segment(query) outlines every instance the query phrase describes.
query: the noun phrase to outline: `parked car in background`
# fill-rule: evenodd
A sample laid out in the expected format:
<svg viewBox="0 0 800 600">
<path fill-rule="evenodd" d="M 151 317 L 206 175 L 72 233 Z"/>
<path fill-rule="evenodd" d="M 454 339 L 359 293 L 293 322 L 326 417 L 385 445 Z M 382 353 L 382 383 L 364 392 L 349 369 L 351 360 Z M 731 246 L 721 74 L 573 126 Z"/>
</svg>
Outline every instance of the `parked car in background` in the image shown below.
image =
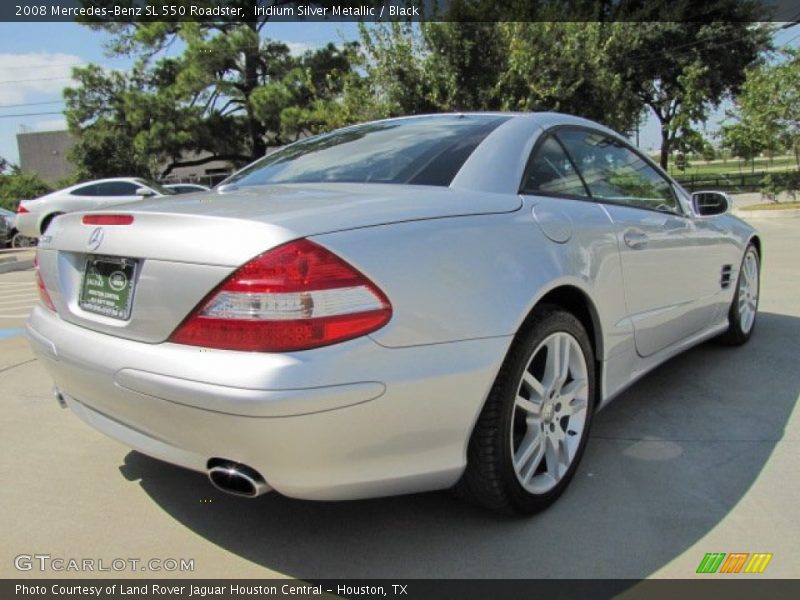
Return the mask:
<svg viewBox="0 0 800 600">
<path fill-rule="evenodd" d="M 12 221 L 8 219 L 5 213 L 10 212 L 0 208 L 0 248 L 4 248 L 10 244 L 11 238 Z M 13 218 L 13 213 L 11 213 L 11 214 Z"/>
<path fill-rule="evenodd" d="M 595 411 L 657 365 L 704 340 L 719 336 L 730 344 L 744 344 L 756 328 L 761 242 L 755 229 L 729 213 L 726 195 L 712 191 L 692 196 L 616 132 L 589 120 L 552 113 L 477 113 L 408 117 L 363 124 L 297 142 L 244 168 L 208 194 L 134 203 L 115 210 L 66 215 L 56 220 L 39 244 L 36 276 L 41 299 L 29 318 L 26 331 L 37 356 L 55 380 L 57 398 L 93 427 L 146 454 L 207 474 L 218 489 L 253 497 L 273 489 L 290 497 L 321 500 L 364 498 L 452 487 L 493 510 L 525 514 L 545 508 L 564 491 L 580 462 Z M 580 506 L 592 511 L 590 497 Z"/>
<path fill-rule="evenodd" d="M 5 246 L 15 248 L 24 248 L 36 245 L 37 238 L 27 236 L 18 232 L 16 225 L 17 214 L 5 208 L 0 208 L 0 220 L 6 221 L 8 232 L 6 238 Z"/>
<path fill-rule="evenodd" d="M 96 209 L 150 197 L 174 195 L 176 192 L 152 181 L 139 178 L 111 178 L 81 183 L 46 195 L 33 200 L 24 200 L 18 205 L 16 227 L 19 232 L 29 237 L 38 237 L 47 229 L 54 218 L 66 213 Z"/>
<path fill-rule="evenodd" d="M 178 184 L 167 184 L 163 186 L 174 191 L 178 194 L 182 194 L 204 192 L 210 191 L 211 188 L 199 184 L 187 183 L 180 183 Z"/>
</svg>

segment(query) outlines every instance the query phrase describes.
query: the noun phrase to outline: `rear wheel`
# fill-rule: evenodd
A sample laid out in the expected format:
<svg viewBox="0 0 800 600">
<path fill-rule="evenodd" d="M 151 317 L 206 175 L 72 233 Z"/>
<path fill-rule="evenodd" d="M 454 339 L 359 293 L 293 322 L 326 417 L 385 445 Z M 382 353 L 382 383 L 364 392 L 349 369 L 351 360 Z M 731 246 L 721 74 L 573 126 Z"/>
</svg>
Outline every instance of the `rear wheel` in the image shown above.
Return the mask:
<svg viewBox="0 0 800 600">
<path fill-rule="evenodd" d="M 728 317 L 729 325 L 728 330 L 719 338 L 722 342 L 732 345 L 741 345 L 747 342 L 750 338 L 754 329 L 757 314 L 760 289 L 760 262 L 757 250 L 751 243 L 746 250 L 740 268 L 736 291 L 730 307 Z"/>
<path fill-rule="evenodd" d="M 560 496 L 573 476 L 585 447 L 594 405 L 594 357 L 588 336 L 582 325 L 573 315 L 555 307 L 541 307 L 534 312 L 531 325 L 514 344 L 499 374 L 477 423 L 468 446 L 468 465 L 456 489 L 460 494 L 494 510 L 508 513 L 529 514 L 545 509 Z"/>
<path fill-rule="evenodd" d="M 13 235 L 11 242 L 11 247 L 16 249 L 17 248 L 26 248 L 34 246 L 36 243 L 36 238 L 31 238 L 22 234 L 18 232 Z"/>
</svg>

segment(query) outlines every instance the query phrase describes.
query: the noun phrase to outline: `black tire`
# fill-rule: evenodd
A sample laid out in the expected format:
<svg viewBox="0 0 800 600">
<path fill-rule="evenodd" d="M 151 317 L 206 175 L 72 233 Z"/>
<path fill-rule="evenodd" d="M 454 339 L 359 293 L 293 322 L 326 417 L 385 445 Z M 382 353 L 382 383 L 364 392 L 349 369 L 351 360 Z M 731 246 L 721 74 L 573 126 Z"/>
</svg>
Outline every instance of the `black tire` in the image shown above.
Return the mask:
<svg viewBox="0 0 800 600">
<path fill-rule="evenodd" d="M 454 489 L 459 497 L 501 513 L 523 515 L 536 513 L 548 507 L 562 494 L 574 475 L 585 448 L 595 404 L 595 380 L 594 357 L 591 342 L 578 318 L 558 307 L 545 305 L 535 309 L 525 329 L 517 336 L 502 366 L 473 431 L 468 446 L 466 471 Z M 513 465 L 512 429 L 516 407 L 515 401 L 524 373 L 536 350 L 550 335 L 561 332 L 568 333 L 578 344 L 585 360 L 588 399 L 583 428 L 574 456 L 565 473 L 552 489 L 541 493 L 533 493 L 522 486 Z M 547 460 L 542 458 L 537 469 Z"/>
<path fill-rule="evenodd" d="M 752 243 L 747 246 L 741 262 L 733 299 L 728 314 L 728 330 L 717 339 L 724 344 L 736 346 L 745 344 L 752 336 L 757 320 L 758 302 L 760 298 L 760 258 L 756 247 Z M 742 288 L 743 270 L 749 255 L 753 258 L 756 268 L 756 293 L 754 315 L 749 329 L 745 330 L 742 325 L 742 316 L 740 310 L 740 293 Z"/>
<path fill-rule="evenodd" d="M 31 238 L 20 233 L 15 232 L 11 238 L 10 243 L 10 247 L 17 249 L 27 248 L 32 247 L 36 245 L 36 238 Z"/>
</svg>

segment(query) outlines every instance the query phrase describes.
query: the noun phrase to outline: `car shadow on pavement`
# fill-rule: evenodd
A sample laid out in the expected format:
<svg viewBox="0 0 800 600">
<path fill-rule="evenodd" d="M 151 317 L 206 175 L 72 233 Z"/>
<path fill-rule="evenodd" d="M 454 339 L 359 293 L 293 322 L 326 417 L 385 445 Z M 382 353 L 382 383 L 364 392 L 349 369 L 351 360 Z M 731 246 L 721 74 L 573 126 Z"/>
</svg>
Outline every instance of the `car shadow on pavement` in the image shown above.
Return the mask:
<svg viewBox="0 0 800 600">
<path fill-rule="evenodd" d="M 299 578 L 591 578 L 595 577 L 642 578 L 668 563 L 716 526 L 733 508 L 757 478 L 781 436 L 800 392 L 800 371 L 796 366 L 800 347 L 800 318 L 761 312 L 756 333 L 749 344 L 736 349 L 708 343 L 680 355 L 646 376 L 597 415 L 584 461 L 566 494 L 549 510 L 528 519 L 502 517 L 464 504 L 445 492 L 353 502 L 326 503 L 292 500 L 272 493 L 251 501 L 230 496 L 213 489 L 205 477 L 131 452 L 120 469 L 129 480 L 140 480 L 141 488 L 172 517 L 218 546 L 265 567 Z"/>
</svg>

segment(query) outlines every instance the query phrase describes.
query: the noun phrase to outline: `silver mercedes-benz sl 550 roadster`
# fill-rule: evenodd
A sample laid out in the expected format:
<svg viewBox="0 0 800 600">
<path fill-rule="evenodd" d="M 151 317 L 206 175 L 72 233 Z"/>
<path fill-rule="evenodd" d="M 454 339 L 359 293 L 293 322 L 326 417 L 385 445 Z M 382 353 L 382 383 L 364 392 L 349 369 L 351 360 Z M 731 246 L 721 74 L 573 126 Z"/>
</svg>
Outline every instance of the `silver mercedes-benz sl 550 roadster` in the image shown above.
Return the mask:
<svg viewBox="0 0 800 600">
<path fill-rule="evenodd" d="M 294 498 L 327 500 L 360 498 L 450 488 L 494 510 L 525 514 L 545 508 L 561 494 L 578 468 L 594 412 L 651 369 L 677 353 L 712 337 L 742 345 L 753 333 L 758 305 L 761 241 L 754 229 L 728 213 L 730 199 L 720 191 L 690 194 L 616 133 L 586 119 L 551 113 L 475 113 L 406 117 L 362 124 L 299 141 L 240 170 L 210 192 L 140 201 L 99 211 L 66 214 L 54 220 L 39 243 L 36 276 L 42 300 L 28 320 L 27 334 L 38 356 L 53 377 L 57 399 L 94 428 L 147 455 L 206 474 L 220 489 L 250 497 L 273 490 Z"/>
</svg>

